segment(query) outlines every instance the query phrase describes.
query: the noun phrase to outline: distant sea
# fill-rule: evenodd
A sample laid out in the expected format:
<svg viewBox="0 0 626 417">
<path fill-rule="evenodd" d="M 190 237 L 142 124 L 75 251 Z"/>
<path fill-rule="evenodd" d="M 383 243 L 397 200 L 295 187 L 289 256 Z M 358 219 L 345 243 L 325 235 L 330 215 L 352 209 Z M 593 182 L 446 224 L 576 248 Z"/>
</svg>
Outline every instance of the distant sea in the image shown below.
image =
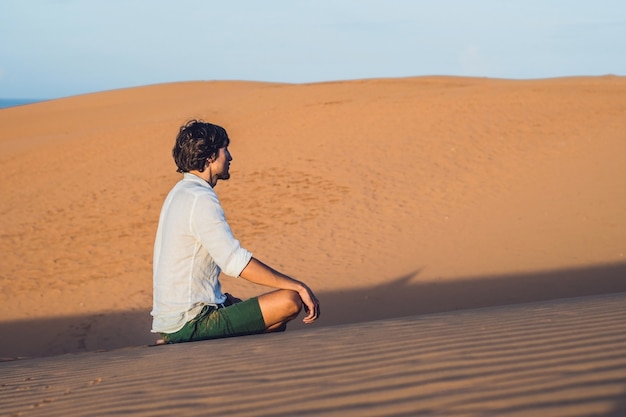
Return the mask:
<svg viewBox="0 0 626 417">
<path fill-rule="evenodd" d="M 0 98 L 0 109 L 5 108 L 18 106 L 28 104 L 36 103 L 37 102 L 44 101 L 46 100 L 40 99 L 6 99 Z"/>
</svg>

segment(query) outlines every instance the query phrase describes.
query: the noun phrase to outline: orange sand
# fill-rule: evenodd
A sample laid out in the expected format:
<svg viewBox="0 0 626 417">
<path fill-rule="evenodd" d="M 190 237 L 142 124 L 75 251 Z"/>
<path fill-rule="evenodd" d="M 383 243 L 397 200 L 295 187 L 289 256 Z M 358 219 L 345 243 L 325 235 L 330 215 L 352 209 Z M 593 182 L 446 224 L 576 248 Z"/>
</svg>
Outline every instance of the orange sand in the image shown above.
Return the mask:
<svg viewBox="0 0 626 417">
<path fill-rule="evenodd" d="M 626 77 L 608 76 L 522 81 L 444 77 L 369 80 L 301 85 L 236 82 L 187 82 L 103 92 L 0 110 L 0 214 L 0 335 L 0 358 L 16 358 L 144 345 L 155 341 L 150 329 L 152 244 L 160 207 L 167 192 L 179 177 L 169 153 L 179 126 L 190 118 L 200 118 L 225 126 L 232 140 L 231 181 L 219 183 L 217 189 L 236 237 L 261 260 L 310 284 L 321 300 L 323 317 L 311 327 L 296 323 L 291 329 L 308 329 L 435 312 L 626 291 L 626 139 Z M 237 279 L 223 278 L 225 289 L 244 298 L 267 290 Z"/>
</svg>

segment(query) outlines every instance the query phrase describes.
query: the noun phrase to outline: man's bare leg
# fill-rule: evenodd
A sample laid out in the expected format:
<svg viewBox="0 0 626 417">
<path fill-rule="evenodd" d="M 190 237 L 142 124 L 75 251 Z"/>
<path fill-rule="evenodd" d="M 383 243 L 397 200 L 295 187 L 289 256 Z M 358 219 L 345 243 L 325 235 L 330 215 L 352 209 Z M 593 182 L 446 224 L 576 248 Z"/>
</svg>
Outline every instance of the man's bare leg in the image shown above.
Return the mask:
<svg viewBox="0 0 626 417">
<path fill-rule="evenodd" d="M 284 330 L 286 323 L 296 318 L 302 308 L 302 301 L 297 292 L 289 290 L 278 290 L 259 296 L 258 299 L 259 303 L 267 330 L 267 332 L 280 331 Z"/>
</svg>

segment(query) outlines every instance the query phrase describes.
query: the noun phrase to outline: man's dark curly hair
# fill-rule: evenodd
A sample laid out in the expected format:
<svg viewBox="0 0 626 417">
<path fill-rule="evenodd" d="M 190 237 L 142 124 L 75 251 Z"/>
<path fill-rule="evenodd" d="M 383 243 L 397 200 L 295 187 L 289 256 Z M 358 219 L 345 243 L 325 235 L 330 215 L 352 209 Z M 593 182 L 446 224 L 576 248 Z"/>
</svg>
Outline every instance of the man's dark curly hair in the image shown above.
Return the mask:
<svg viewBox="0 0 626 417">
<path fill-rule="evenodd" d="M 229 139 L 226 130 L 220 126 L 205 122 L 201 120 L 190 120 L 180 128 L 172 153 L 176 164 L 178 168 L 176 172 L 189 172 L 193 170 L 204 171 L 207 159 L 211 159 L 216 156 L 220 148 L 225 147 L 229 145 Z"/>
</svg>

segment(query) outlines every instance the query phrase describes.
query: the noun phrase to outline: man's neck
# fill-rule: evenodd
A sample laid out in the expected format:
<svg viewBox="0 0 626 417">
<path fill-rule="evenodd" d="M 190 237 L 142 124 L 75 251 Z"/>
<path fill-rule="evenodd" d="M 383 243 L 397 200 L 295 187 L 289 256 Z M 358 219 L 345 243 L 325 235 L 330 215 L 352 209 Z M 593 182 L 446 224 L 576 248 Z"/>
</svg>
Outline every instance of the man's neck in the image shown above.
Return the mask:
<svg viewBox="0 0 626 417">
<path fill-rule="evenodd" d="M 189 171 L 189 173 L 197 176 L 207 182 L 211 187 L 215 187 L 217 180 L 212 178 L 210 174 L 210 170 L 206 169 L 203 171 L 195 170 Z"/>
</svg>

